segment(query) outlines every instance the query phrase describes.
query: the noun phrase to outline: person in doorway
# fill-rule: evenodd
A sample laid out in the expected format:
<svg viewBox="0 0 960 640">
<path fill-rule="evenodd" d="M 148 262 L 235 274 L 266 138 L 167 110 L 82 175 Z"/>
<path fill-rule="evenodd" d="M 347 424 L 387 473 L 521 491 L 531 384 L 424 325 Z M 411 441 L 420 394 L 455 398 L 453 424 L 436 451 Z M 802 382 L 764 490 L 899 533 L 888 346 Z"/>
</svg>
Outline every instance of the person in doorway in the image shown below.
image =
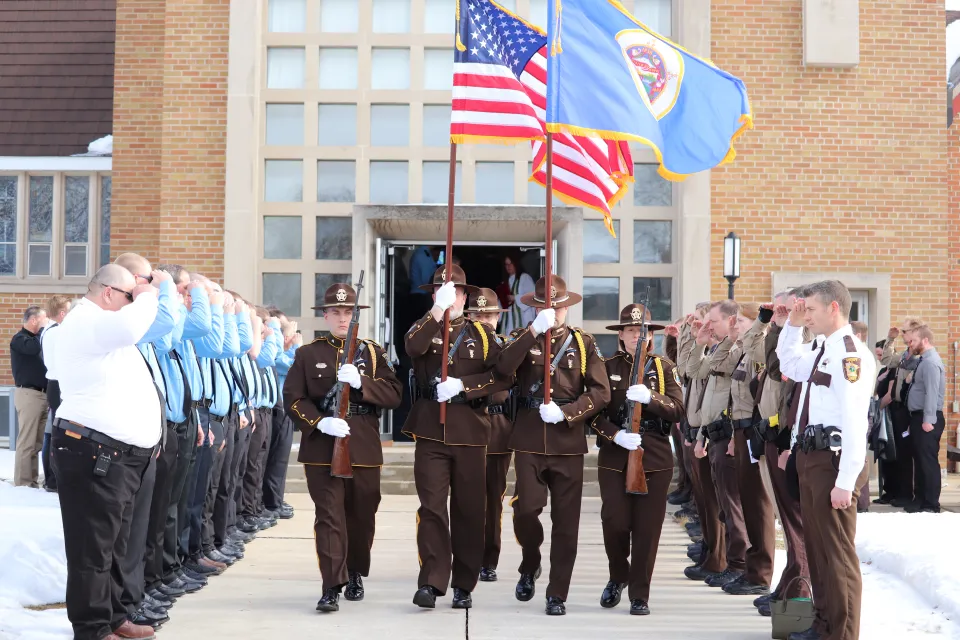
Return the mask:
<svg viewBox="0 0 960 640">
<path fill-rule="evenodd" d="M 16 442 L 14 481 L 16 486 L 39 487 L 39 464 L 38 455 L 42 448 L 44 429 L 48 411 L 46 368 L 41 353 L 40 335 L 48 322 L 46 312 L 40 306 L 30 306 L 23 312 L 22 329 L 15 334 L 10 343 L 11 365 L 15 384 L 14 401 L 17 413 L 18 432 Z"/>
<path fill-rule="evenodd" d="M 536 312 L 533 307 L 523 302 L 523 297 L 534 294 L 534 283 L 530 275 L 524 272 L 518 252 L 511 252 L 504 260 L 503 265 L 505 276 L 504 282 L 498 287 L 498 291 L 502 294 L 501 303 L 507 312 L 501 317 L 500 333 L 504 335 L 510 335 L 514 330 L 524 328 L 534 319 Z"/>
<path fill-rule="evenodd" d="M 909 513 L 922 512 L 939 513 L 940 506 L 941 479 L 939 461 L 940 440 L 945 427 L 943 410 L 946 384 L 944 365 L 933 343 L 934 335 L 925 324 L 911 334 L 908 346 L 913 355 L 919 359 L 907 400 L 907 407 L 910 413 L 910 435 L 913 440 L 913 453 L 916 482 L 916 501 L 904 509 Z"/>
</svg>

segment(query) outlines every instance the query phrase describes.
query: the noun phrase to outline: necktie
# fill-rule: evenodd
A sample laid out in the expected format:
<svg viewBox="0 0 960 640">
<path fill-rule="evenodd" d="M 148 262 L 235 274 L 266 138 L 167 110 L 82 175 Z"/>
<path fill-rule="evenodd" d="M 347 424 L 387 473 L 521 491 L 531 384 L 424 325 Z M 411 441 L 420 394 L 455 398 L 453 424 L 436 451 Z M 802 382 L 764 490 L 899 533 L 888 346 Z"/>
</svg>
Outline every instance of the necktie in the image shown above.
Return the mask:
<svg viewBox="0 0 960 640">
<path fill-rule="evenodd" d="M 800 415 L 800 420 L 798 428 L 798 433 L 802 434 L 808 425 L 809 423 L 809 416 L 810 398 L 812 390 L 812 382 L 808 382 L 807 392 L 803 404 L 803 408 Z M 811 375 L 817 371 L 817 368 L 825 352 L 825 341 L 823 345 L 820 349 L 812 367 Z"/>
</svg>

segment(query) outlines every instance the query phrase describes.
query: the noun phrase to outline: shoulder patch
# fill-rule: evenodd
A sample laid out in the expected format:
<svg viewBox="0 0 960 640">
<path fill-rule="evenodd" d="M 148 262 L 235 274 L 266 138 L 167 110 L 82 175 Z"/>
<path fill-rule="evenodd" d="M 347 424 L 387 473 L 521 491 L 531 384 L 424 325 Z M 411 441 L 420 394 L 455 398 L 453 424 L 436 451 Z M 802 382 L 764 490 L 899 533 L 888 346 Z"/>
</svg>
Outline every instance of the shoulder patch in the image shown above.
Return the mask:
<svg viewBox="0 0 960 640">
<path fill-rule="evenodd" d="M 673 369 L 673 376 L 675 381 L 678 386 L 682 387 L 681 379 L 680 379 L 677 368 L 675 366 Z"/>
<path fill-rule="evenodd" d="M 849 358 L 844 358 L 842 362 L 844 378 L 851 383 L 855 383 L 860 379 L 861 367 L 861 359 L 858 357 L 847 357 Z"/>
<path fill-rule="evenodd" d="M 849 335 L 843 336 L 843 340 L 847 353 L 856 353 L 857 351 L 856 345 L 853 337 Z"/>
</svg>

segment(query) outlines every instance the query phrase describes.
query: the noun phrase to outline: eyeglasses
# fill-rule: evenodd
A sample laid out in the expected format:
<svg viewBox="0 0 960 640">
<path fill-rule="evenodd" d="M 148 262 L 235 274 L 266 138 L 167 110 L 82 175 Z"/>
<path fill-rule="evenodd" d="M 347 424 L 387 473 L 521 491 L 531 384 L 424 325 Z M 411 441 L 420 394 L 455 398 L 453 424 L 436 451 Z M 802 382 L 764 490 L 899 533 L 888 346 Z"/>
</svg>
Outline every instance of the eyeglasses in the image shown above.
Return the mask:
<svg viewBox="0 0 960 640">
<path fill-rule="evenodd" d="M 139 274 L 135 277 L 145 280 L 146 283 L 152 283 L 153 277 L 153 276 L 149 274 L 147 275 L 139 275 Z"/>
<path fill-rule="evenodd" d="M 103 285 L 104 287 L 115 291 L 123 294 L 129 302 L 133 302 L 134 299 L 132 293 L 118 288 L 110 285 Z"/>
</svg>

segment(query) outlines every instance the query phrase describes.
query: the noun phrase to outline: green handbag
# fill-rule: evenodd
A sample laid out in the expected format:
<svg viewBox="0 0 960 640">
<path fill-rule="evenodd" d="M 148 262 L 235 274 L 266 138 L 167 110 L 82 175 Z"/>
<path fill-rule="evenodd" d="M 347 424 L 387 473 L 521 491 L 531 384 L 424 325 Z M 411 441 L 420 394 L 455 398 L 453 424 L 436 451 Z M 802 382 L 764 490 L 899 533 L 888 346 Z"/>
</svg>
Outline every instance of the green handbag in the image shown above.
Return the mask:
<svg viewBox="0 0 960 640">
<path fill-rule="evenodd" d="M 787 640 L 791 633 L 802 632 L 810 628 L 815 620 L 813 598 L 793 598 L 783 600 L 771 601 L 771 615 L 772 627 L 771 638 L 778 640 Z M 812 587 L 807 577 L 799 576 L 788 582 L 782 593 L 787 593 L 794 582 L 801 579 L 806 584 L 812 593 Z"/>
</svg>

